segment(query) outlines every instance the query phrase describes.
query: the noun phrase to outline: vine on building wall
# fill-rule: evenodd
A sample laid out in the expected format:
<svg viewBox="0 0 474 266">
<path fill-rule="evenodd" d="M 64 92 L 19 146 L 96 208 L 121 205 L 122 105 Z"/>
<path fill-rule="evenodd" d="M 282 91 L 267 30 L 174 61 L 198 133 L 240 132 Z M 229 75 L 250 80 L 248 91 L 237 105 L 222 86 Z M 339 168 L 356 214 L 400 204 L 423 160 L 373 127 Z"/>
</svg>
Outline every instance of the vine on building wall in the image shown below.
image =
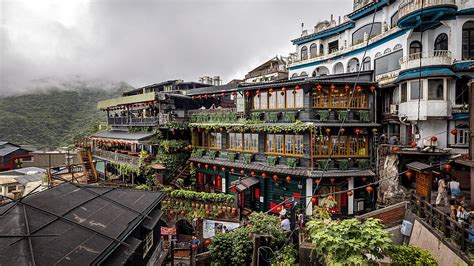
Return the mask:
<svg viewBox="0 0 474 266">
<path fill-rule="evenodd" d="M 286 132 L 290 132 L 299 133 L 307 131 L 310 129 L 318 129 L 318 127 L 310 124 L 306 124 L 296 119 L 293 123 L 289 123 L 285 125 L 275 125 L 261 124 L 250 121 L 244 121 L 244 123 L 237 124 L 221 123 L 194 123 L 190 124 L 190 128 L 197 128 L 201 130 L 221 132 L 225 131 L 228 132 L 248 132 L 246 131 L 259 132 L 275 133 Z"/>
</svg>

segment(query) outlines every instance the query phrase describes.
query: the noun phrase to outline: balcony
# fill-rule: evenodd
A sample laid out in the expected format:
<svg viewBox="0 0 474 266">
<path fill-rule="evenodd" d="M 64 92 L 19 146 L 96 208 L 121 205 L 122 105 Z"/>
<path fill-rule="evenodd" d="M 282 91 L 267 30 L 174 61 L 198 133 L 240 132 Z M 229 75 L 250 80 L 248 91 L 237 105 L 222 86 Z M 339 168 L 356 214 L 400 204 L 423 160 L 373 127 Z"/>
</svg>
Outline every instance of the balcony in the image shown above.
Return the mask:
<svg viewBox="0 0 474 266">
<path fill-rule="evenodd" d="M 202 123 L 223 122 L 237 122 L 239 119 L 244 117 L 243 113 L 237 113 L 236 108 L 216 108 L 214 109 L 207 109 L 189 110 L 189 114 L 191 118 L 191 122 L 196 123 Z"/>
<path fill-rule="evenodd" d="M 155 100 L 155 95 L 154 91 L 149 93 L 139 94 L 138 95 L 126 96 L 100 101 L 98 102 L 97 107 L 99 109 L 104 109 L 111 108 L 123 105 L 142 103 L 153 101 Z"/>
<path fill-rule="evenodd" d="M 399 104 L 399 117 L 407 117 L 407 120 L 412 121 L 416 121 L 418 118 L 418 106 L 419 108 L 419 116 L 420 120 L 426 120 L 429 118 L 445 118 L 451 116 L 451 106 L 449 101 L 439 100 L 421 100 L 419 103 L 417 100 L 413 100 Z"/>
<path fill-rule="evenodd" d="M 187 120 L 185 117 L 181 118 L 179 117 L 175 117 L 170 114 L 163 114 L 159 113 L 157 117 L 130 117 L 126 116 L 118 117 L 108 117 L 108 124 L 114 126 L 165 126 L 171 122 L 183 122 Z"/>
<path fill-rule="evenodd" d="M 136 156 L 133 156 L 125 154 L 103 150 L 98 149 L 94 149 L 92 152 L 93 156 L 108 161 L 112 161 L 112 162 L 124 164 L 136 167 L 139 167 L 140 163 L 140 158 Z"/>
<path fill-rule="evenodd" d="M 271 68 L 262 70 L 249 73 L 245 75 L 245 79 L 248 79 L 262 76 L 275 73 L 279 73 L 279 72 L 283 73 L 287 73 L 287 71 L 285 70 L 280 69 L 277 67 L 273 67 Z"/>
<path fill-rule="evenodd" d="M 439 50 L 435 50 L 437 51 L 429 52 L 417 53 L 411 54 L 400 59 L 400 65 L 402 70 L 428 66 L 442 66 L 451 65 L 453 61 L 451 51 Z M 421 59 L 421 64 L 420 62 Z"/>
<path fill-rule="evenodd" d="M 456 14 L 458 8 L 456 4 L 456 0 L 404 0 L 401 4 L 399 10 L 399 17 L 398 26 L 403 29 L 410 28 L 416 28 L 420 26 L 423 20 L 423 28 L 426 29 L 439 24 L 440 21 L 448 17 Z"/>
</svg>

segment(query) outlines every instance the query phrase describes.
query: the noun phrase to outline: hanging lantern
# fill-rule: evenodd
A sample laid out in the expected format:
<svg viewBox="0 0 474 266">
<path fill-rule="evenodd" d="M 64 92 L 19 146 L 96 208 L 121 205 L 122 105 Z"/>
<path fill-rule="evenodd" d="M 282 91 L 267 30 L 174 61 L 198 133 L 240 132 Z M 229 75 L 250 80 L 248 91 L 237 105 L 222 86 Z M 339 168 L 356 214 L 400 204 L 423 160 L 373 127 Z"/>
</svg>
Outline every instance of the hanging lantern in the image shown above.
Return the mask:
<svg viewBox="0 0 474 266">
<path fill-rule="evenodd" d="M 297 85 L 296 87 L 295 85 L 295 89 L 296 91 L 300 89 L 301 89 L 301 87 Z"/>
<path fill-rule="evenodd" d="M 260 90 L 257 90 L 256 93 L 258 96 L 260 94 Z"/>
<path fill-rule="evenodd" d="M 379 131 L 378 130 L 377 128 L 373 128 L 372 131 L 373 134 L 375 134 Z"/>
<path fill-rule="evenodd" d="M 361 178 L 364 183 L 365 183 L 367 179 L 368 178 L 364 176 L 364 177 Z"/>
<path fill-rule="evenodd" d="M 334 91 L 336 89 L 335 85 L 332 84 L 330 87 L 331 91 Z"/>
<path fill-rule="evenodd" d="M 409 145 L 413 148 L 416 148 L 417 146 L 416 142 L 413 142 Z"/>
<path fill-rule="evenodd" d="M 373 189 L 370 185 L 367 187 L 366 186 L 366 190 L 369 194 L 370 193 L 374 190 Z"/>
<path fill-rule="evenodd" d="M 362 87 L 360 86 L 356 86 L 356 91 L 358 92 L 362 91 Z"/>
<path fill-rule="evenodd" d="M 317 90 L 320 91 L 321 91 L 322 87 L 322 85 L 318 84 L 316 87 Z"/>
<path fill-rule="evenodd" d="M 449 132 L 453 135 L 457 135 L 458 134 L 458 130 L 457 129 L 453 129 Z"/>
<path fill-rule="evenodd" d="M 193 243 L 191 246 L 192 251 L 195 251 L 196 247 L 195 243 L 194 245 Z"/>
<path fill-rule="evenodd" d="M 449 172 L 450 171 L 452 170 L 452 166 L 449 164 L 444 164 L 443 169 L 444 167 L 444 170 Z"/>
<path fill-rule="evenodd" d="M 262 178 L 266 178 L 267 176 L 268 175 L 264 172 L 261 174 Z"/>
<path fill-rule="evenodd" d="M 207 99 L 208 99 L 209 95 L 207 93 L 204 97 Z"/>
<path fill-rule="evenodd" d="M 400 149 L 396 146 L 395 146 L 393 147 L 392 148 L 392 153 L 397 153 L 399 150 Z"/>
<path fill-rule="evenodd" d="M 350 198 L 353 194 L 353 192 L 352 191 L 348 191 L 347 194 Z"/>
<path fill-rule="evenodd" d="M 240 172 L 241 175 L 245 175 L 245 171 L 242 169 Z"/>
<path fill-rule="evenodd" d="M 291 182 L 291 178 L 292 177 L 288 176 L 287 175 L 286 180 L 289 184 Z"/>
<path fill-rule="evenodd" d="M 214 172 L 215 170 L 216 172 L 218 168 L 215 164 L 213 167 Z"/>
<path fill-rule="evenodd" d="M 208 169 L 209 167 L 209 165 L 207 164 L 205 164 L 205 168 Z"/>
<path fill-rule="evenodd" d="M 370 86 L 371 93 L 372 92 L 374 92 L 376 88 L 376 87 L 372 85 L 373 86 Z"/>
<path fill-rule="evenodd" d="M 255 176 L 255 172 L 253 171 L 252 170 L 250 174 L 252 177 Z"/>
<path fill-rule="evenodd" d="M 356 135 L 359 135 L 361 133 L 361 129 L 360 128 L 356 128 L 354 131 Z"/>
<path fill-rule="evenodd" d="M 223 93 L 222 91 L 221 96 L 224 97 L 225 95 L 224 91 Z"/>
<path fill-rule="evenodd" d="M 340 130 L 341 134 L 344 134 L 345 130 L 345 128 L 341 128 Z"/>
<path fill-rule="evenodd" d="M 249 97 L 251 93 L 248 91 L 244 94 L 248 97 Z"/>
<path fill-rule="evenodd" d="M 275 89 L 271 88 L 269 90 L 270 93 L 273 93 L 275 91 L 273 90 Z"/>
<path fill-rule="evenodd" d="M 330 180 L 331 184 L 334 184 L 335 180 L 336 180 L 335 177 L 331 177 Z"/>
<path fill-rule="evenodd" d="M 436 142 L 437 141 L 437 137 L 436 136 L 432 136 L 431 139 L 432 142 Z"/>
<path fill-rule="evenodd" d="M 202 99 L 202 96 L 200 95 L 199 94 L 198 99 Z"/>
<path fill-rule="evenodd" d="M 223 167 L 221 169 L 224 173 L 226 169 L 227 168 Z"/>
<path fill-rule="evenodd" d="M 277 207 L 277 212 L 281 212 L 282 210 L 282 206 L 281 205 Z"/>
<path fill-rule="evenodd" d="M 344 90 L 345 88 L 346 93 L 347 92 L 350 90 L 350 86 L 349 85 L 345 85 Z"/>
<path fill-rule="evenodd" d="M 286 88 L 284 87 L 280 90 L 282 90 L 282 92 L 286 92 Z"/>
<path fill-rule="evenodd" d="M 331 129 L 330 128 L 326 128 L 325 130 L 326 134 L 328 134 L 329 135 L 331 131 Z"/>
<path fill-rule="evenodd" d="M 311 200 L 312 204 L 315 205 L 317 204 L 318 200 L 316 196 L 313 196 Z"/>
<path fill-rule="evenodd" d="M 408 171 L 404 174 L 408 177 L 406 178 L 410 178 L 409 179 L 413 177 L 413 172 L 412 171 Z"/>
<path fill-rule="evenodd" d="M 278 180 L 278 176 L 276 175 L 274 175 L 273 178 L 276 182 Z"/>
<path fill-rule="evenodd" d="M 238 94 L 234 91 L 233 93 L 232 91 L 232 95 L 235 96 Z"/>
<path fill-rule="evenodd" d="M 233 168 L 231 168 L 230 171 L 232 173 L 234 173 L 235 169 Z"/>
<path fill-rule="evenodd" d="M 205 242 L 206 246 L 212 245 L 210 244 L 212 243 L 210 239 L 207 239 Z"/>
</svg>

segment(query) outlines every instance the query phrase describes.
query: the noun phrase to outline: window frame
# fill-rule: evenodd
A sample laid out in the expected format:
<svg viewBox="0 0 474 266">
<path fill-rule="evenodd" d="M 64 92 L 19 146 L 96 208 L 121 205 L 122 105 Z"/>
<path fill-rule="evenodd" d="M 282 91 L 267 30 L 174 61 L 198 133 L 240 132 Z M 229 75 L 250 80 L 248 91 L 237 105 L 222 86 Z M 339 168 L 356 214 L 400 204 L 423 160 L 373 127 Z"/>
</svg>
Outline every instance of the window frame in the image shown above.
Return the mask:
<svg viewBox="0 0 474 266">
<path fill-rule="evenodd" d="M 236 151 L 248 152 L 257 153 L 259 150 L 259 143 L 258 139 L 259 139 L 258 133 L 246 132 L 229 132 L 228 135 L 226 148 L 227 150 Z M 246 144 L 246 143 L 246 136 L 249 136 L 248 140 L 249 140 L 248 150 Z M 240 136 L 240 141 L 241 145 L 239 146 L 237 145 L 239 141 L 238 140 Z M 254 142 L 256 139 L 256 146 L 254 146 Z"/>
<path fill-rule="evenodd" d="M 254 94 L 251 98 L 252 99 L 251 108 L 253 110 L 295 110 L 304 108 L 304 92 L 302 88 L 298 90 L 292 89 L 287 89 L 284 91 L 281 89 L 275 89 L 272 93 L 268 92 L 261 92 L 259 96 Z M 288 104 L 288 97 L 292 98 L 293 106 L 289 107 Z M 267 102 L 266 103 L 265 106 L 262 107 L 262 102 Z M 262 98 L 266 100 L 262 101 Z M 297 105 L 297 103 L 300 104 L 302 105 Z"/>
<path fill-rule="evenodd" d="M 290 156 L 299 157 L 303 157 L 305 152 L 304 147 L 304 135 L 298 134 L 288 134 L 274 133 L 270 133 L 265 135 L 265 154 L 270 154 Z M 301 139 L 301 147 L 297 147 L 298 143 L 297 139 Z M 290 141 L 290 147 L 288 147 L 287 139 L 291 140 Z M 272 143 L 270 148 L 269 143 Z"/>
<path fill-rule="evenodd" d="M 324 158 L 331 157 L 346 158 L 350 158 L 354 157 L 361 158 L 369 157 L 368 135 L 339 135 L 341 136 L 333 135 L 317 135 L 313 140 L 313 158 Z M 339 143 L 343 143 L 343 148 L 339 147 Z M 337 153 L 334 151 L 337 150 Z"/>
<path fill-rule="evenodd" d="M 428 88 L 428 92 L 427 99 L 429 101 L 445 101 L 445 89 L 446 91 L 445 84 L 445 79 L 443 78 L 431 78 L 427 79 Z M 441 94 L 441 98 L 438 98 L 434 99 L 430 98 L 430 93 L 432 90 L 432 88 L 430 86 L 430 81 L 441 81 L 442 89 Z"/>
<path fill-rule="evenodd" d="M 369 109 L 369 96 L 368 91 L 364 90 L 360 92 L 355 92 L 349 107 L 349 102 L 351 98 L 350 90 L 346 92 L 343 88 L 338 88 L 337 91 L 331 91 L 328 89 L 323 89 L 320 91 L 313 91 L 313 108 L 318 109 L 329 109 L 327 108 L 336 109 L 347 109 L 347 108 L 360 110 Z M 340 103 L 343 102 L 344 104 Z"/>
</svg>

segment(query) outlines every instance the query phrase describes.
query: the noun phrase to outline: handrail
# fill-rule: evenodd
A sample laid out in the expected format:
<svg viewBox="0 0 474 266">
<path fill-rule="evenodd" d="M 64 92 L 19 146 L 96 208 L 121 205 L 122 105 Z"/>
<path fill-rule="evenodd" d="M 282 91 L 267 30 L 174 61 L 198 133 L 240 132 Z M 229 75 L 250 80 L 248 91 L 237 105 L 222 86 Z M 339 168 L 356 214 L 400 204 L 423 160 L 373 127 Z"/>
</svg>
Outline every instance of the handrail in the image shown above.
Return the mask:
<svg viewBox="0 0 474 266">
<path fill-rule="evenodd" d="M 134 166 L 138 167 L 140 163 L 140 158 L 138 157 L 123 154 L 97 149 L 93 149 L 92 152 L 94 156 L 102 157 L 116 162 L 123 163 Z"/>
<path fill-rule="evenodd" d="M 445 58 L 451 60 L 452 56 L 452 52 L 447 50 L 435 50 L 435 51 L 428 53 L 430 52 L 415 53 L 402 57 L 398 63 L 403 64 L 413 60 L 417 60 L 431 58 Z"/>
<path fill-rule="evenodd" d="M 400 4 L 399 11 L 399 18 L 401 18 L 407 15 L 412 12 L 420 9 L 423 8 L 440 5 L 455 5 L 457 1 L 453 0 L 405 0 Z"/>
</svg>

